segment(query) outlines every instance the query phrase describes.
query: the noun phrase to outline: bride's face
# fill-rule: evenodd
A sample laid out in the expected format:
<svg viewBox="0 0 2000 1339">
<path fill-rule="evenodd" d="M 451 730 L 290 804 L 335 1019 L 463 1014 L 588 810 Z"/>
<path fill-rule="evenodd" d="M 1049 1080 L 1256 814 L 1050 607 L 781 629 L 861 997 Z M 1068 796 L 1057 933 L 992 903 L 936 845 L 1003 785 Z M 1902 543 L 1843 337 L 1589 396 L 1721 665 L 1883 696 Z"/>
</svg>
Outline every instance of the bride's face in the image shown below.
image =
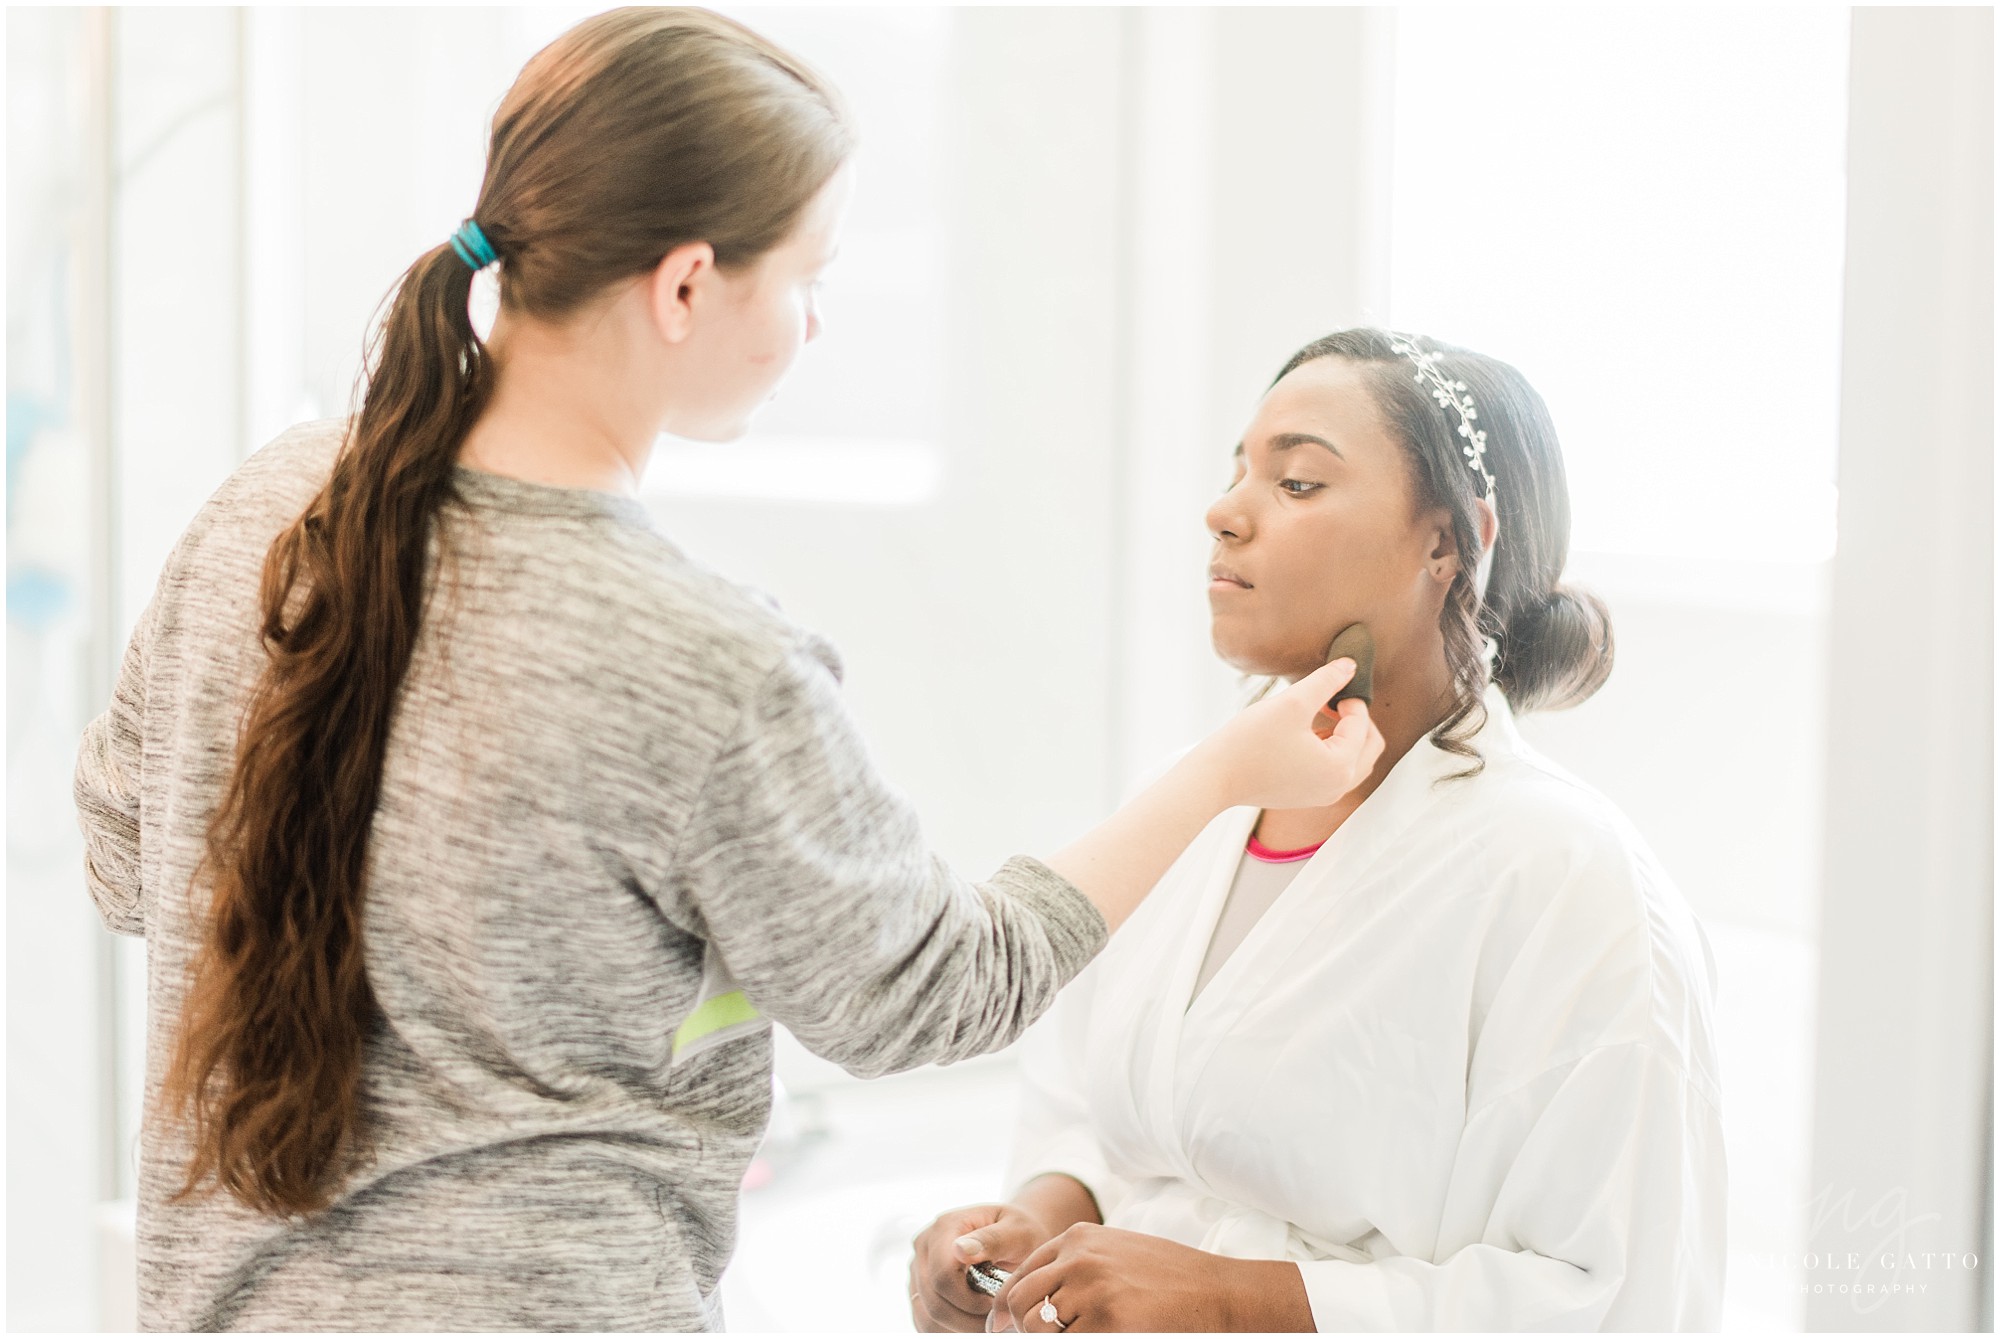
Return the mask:
<svg viewBox="0 0 2000 1339">
<path fill-rule="evenodd" d="M 1449 513 L 1442 508 L 1418 514 L 1407 461 L 1358 367 L 1340 358 L 1321 358 L 1294 369 L 1266 393 L 1237 450 L 1233 483 L 1207 512 L 1207 526 L 1216 540 L 1209 589 L 1214 649 L 1226 662 L 1245 673 L 1295 678 L 1323 664 L 1331 638 L 1354 621 L 1368 623 L 1377 645 L 1378 679 L 1436 634 L 1447 581 L 1437 577 L 1440 545 L 1449 550 Z"/>
</svg>

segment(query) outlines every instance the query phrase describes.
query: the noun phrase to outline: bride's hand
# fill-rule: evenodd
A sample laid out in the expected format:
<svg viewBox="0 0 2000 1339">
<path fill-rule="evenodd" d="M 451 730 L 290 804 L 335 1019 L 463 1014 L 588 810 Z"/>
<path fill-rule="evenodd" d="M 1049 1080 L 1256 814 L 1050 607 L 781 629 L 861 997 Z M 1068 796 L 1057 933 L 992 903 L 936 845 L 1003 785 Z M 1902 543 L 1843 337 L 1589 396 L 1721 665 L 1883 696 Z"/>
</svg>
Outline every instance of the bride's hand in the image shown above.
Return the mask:
<svg viewBox="0 0 2000 1339">
<path fill-rule="evenodd" d="M 986 1331 L 994 1304 L 991 1297 L 974 1291 L 967 1282 L 968 1265 L 985 1261 L 1010 1270 L 1052 1234 L 1037 1217 L 1016 1204 L 1008 1203 L 970 1206 L 941 1215 L 913 1239 L 909 1281 L 913 1322 L 919 1331 Z"/>
<path fill-rule="evenodd" d="M 1012 1329 L 1029 1334 L 1064 1330 L 1169 1332 L 1312 1330 L 1313 1320 L 1298 1267 L 1288 1261 L 1234 1260 L 1139 1232 L 1078 1223 L 1029 1254 L 994 1301 L 993 1329 Z"/>
<path fill-rule="evenodd" d="M 1331 733 L 1323 737 L 1314 728 L 1315 720 L 1328 714 L 1327 701 L 1352 679 L 1356 662 L 1344 656 L 1246 708 L 1196 747 L 1220 781 L 1229 805 L 1281 809 L 1331 805 L 1371 775 L 1385 743 L 1361 699 L 1349 698 L 1339 704 Z"/>
</svg>

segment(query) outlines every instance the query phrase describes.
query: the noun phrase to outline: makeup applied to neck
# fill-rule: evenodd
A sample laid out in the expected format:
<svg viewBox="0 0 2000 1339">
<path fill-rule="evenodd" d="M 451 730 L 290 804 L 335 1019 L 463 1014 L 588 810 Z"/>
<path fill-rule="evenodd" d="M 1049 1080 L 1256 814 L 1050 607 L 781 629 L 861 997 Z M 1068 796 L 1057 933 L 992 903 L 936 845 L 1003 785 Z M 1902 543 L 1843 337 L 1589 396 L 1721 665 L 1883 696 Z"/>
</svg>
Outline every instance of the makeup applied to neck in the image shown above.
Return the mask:
<svg viewBox="0 0 2000 1339">
<path fill-rule="evenodd" d="M 1440 646 L 1431 648 L 1436 654 L 1418 657 L 1416 665 L 1398 664 L 1394 658 L 1377 658 L 1370 715 L 1384 737 L 1384 750 L 1369 777 L 1334 805 L 1320 808 L 1265 811 L 1254 832 L 1260 842 L 1277 849 L 1300 849 L 1326 840 L 1380 785 L 1397 763 L 1450 712 L 1453 702 L 1450 673 Z"/>
</svg>

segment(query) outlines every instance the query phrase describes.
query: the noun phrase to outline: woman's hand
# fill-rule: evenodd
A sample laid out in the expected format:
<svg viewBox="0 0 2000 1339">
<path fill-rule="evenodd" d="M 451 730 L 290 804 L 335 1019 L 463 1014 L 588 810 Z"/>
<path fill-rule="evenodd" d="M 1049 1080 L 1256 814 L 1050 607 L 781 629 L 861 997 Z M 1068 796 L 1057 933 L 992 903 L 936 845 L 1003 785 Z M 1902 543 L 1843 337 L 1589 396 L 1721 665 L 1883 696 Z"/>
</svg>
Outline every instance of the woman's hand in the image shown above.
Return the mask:
<svg viewBox="0 0 2000 1339">
<path fill-rule="evenodd" d="M 1204 827 L 1224 810 L 1240 806 L 1283 809 L 1330 806 L 1369 777 L 1385 747 L 1383 738 L 1358 698 L 1341 702 L 1331 734 L 1321 737 L 1314 726 L 1330 698 L 1353 677 L 1355 662 L 1345 656 L 1246 709 L 1183 756 L 1170 770 L 1092 831 L 1046 859 L 1049 868 L 1076 886 L 1097 908 L 1109 929 L 1117 929 Z"/>
<path fill-rule="evenodd" d="M 1331 806 L 1370 775 L 1386 746 L 1363 701 L 1352 697 L 1340 703 L 1337 712 L 1328 713 L 1327 701 L 1353 678 L 1356 662 L 1343 656 L 1247 708 L 1199 744 L 1193 754 L 1220 779 L 1228 804 L 1277 809 Z M 1331 714 L 1337 723 L 1323 738 L 1314 723 Z"/>
<path fill-rule="evenodd" d="M 985 1204 L 958 1209 L 943 1214 L 914 1238 L 909 1283 L 913 1320 L 919 1331 L 985 1331 L 995 1299 L 972 1289 L 965 1278 L 969 1265 L 984 1261 L 1011 1271 L 1053 1235 L 1039 1218 L 1015 1204 Z"/>
<path fill-rule="evenodd" d="M 1287 1261 L 1234 1260 L 1143 1233 L 1078 1223 L 1028 1255 L 995 1300 L 994 1328 L 1026 1332 L 1085 1331 L 1269 1331 L 1314 1329 L 1299 1270 Z M 1059 1318 L 1052 1323 L 1042 1314 L 1045 1300 Z"/>
</svg>

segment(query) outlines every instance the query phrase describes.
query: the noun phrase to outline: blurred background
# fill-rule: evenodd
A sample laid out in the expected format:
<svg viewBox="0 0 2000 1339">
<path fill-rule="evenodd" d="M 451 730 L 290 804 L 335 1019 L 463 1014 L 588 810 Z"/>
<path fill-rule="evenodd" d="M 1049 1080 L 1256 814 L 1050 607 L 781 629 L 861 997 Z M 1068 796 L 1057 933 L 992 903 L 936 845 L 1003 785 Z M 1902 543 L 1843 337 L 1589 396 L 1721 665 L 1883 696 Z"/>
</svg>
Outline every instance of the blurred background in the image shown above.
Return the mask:
<svg viewBox="0 0 2000 1339">
<path fill-rule="evenodd" d="M 1203 514 L 1261 389 L 1296 346 L 1358 322 L 1420 330 L 1515 362 L 1547 397 L 1562 433 L 1576 515 L 1569 577 L 1610 602 L 1620 650 L 1610 685 L 1579 710 L 1524 719 L 1529 738 L 1623 805 L 1679 882 L 1718 953 L 1730 1193 L 1728 1329 L 1992 1329 L 1992 9 L 728 8 L 828 72 L 851 96 L 864 136 L 860 186 L 825 298 L 827 331 L 745 444 L 663 443 L 646 485 L 661 525 L 696 556 L 769 592 L 846 652 L 849 696 L 884 770 L 915 799 L 934 843 L 967 874 L 1070 839 L 1113 806 L 1135 775 L 1217 722 L 1241 688 L 1207 648 Z M 591 7 L 334 9 L 9 9 L 7 16 L 7 1324 L 18 1329 L 132 1327 L 132 1196 L 143 1053 L 143 944 L 104 934 L 85 895 L 69 781 L 75 750 L 174 539 L 229 470 L 292 421 L 347 413 L 367 327 L 400 272 L 472 209 L 490 114 L 522 62 Z M 863 1084 L 780 1037 L 780 1106 L 751 1181 L 725 1302 L 733 1329 L 904 1328 L 908 1237 L 945 1207 L 995 1197 L 1016 1103 L 1008 1055 Z"/>
</svg>

